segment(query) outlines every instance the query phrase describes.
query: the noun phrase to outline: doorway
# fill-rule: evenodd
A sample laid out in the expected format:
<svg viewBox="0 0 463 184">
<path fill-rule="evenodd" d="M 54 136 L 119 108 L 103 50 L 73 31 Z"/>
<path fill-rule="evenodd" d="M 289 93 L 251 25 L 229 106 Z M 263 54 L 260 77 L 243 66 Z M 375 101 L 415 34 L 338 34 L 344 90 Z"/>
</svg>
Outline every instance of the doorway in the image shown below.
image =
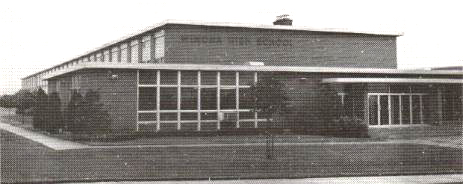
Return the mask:
<svg viewBox="0 0 463 184">
<path fill-rule="evenodd" d="M 371 126 L 402 125 L 419 124 L 423 124 L 423 96 L 426 94 L 418 93 L 369 93 L 367 102 L 368 102 L 367 108 L 368 110 L 368 124 Z"/>
</svg>

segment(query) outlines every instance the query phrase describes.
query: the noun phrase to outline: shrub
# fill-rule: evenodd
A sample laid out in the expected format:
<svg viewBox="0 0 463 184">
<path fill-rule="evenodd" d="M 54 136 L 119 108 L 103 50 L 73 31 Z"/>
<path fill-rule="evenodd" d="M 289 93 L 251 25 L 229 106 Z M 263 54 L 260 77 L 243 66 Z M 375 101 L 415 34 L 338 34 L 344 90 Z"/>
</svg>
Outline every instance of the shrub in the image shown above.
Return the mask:
<svg viewBox="0 0 463 184">
<path fill-rule="evenodd" d="M 40 88 L 40 89 L 37 90 L 33 96 L 34 101 L 35 101 L 32 113 L 33 117 L 33 128 L 35 128 L 41 130 L 45 130 L 48 118 L 49 113 L 48 108 L 48 97 L 44 90 Z M 18 100 L 21 101 L 29 101 L 29 99 L 24 99 L 22 100 Z M 29 103 L 27 102 L 21 102 L 24 103 Z"/>
<path fill-rule="evenodd" d="M 14 98 L 16 107 L 16 114 L 22 114 L 28 109 L 35 106 L 35 99 L 36 95 L 33 94 L 28 90 L 23 89 L 14 94 Z M 44 90 L 38 89 L 42 91 Z"/>
<path fill-rule="evenodd" d="M 110 132 L 110 124 L 111 122 L 109 114 L 105 109 L 103 104 L 99 102 L 100 96 L 98 92 L 91 90 L 86 93 L 84 97 L 80 96 L 77 92 L 73 92 L 70 103 L 68 104 L 66 112 L 66 119 L 69 120 L 69 125 L 68 130 L 75 134 L 91 134 L 99 136 L 103 135 L 103 136 Z"/>
<path fill-rule="evenodd" d="M 59 130 L 64 128 L 64 124 L 63 115 L 61 108 L 61 101 L 59 96 L 58 93 L 54 92 L 49 95 L 48 102 L 48 112 L 47 121 L 45 129 L 47 132 L 54 133 L 58 132 Z"/>
</svg>

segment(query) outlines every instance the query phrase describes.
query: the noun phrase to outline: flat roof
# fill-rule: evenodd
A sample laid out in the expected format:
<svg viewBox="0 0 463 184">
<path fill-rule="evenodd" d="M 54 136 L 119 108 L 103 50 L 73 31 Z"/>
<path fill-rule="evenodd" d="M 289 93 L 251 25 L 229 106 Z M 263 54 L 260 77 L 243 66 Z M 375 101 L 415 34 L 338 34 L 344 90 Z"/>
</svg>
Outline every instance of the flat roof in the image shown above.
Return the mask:
<svg viewBox="0 0 463 184">
<path fill-rule="evenodd" d="M 463 78 L 457 79 L 446 79 L 424 78 L 327 78 L 322 80 L 323 83 L 424 83 L 451 84 L 463 84 Z"/>
<path fill-rule="evenodd" d="M 53 66 L 44 70 L 35 73 L 23 78 L 25 79 L 43 72 L 70 62 L 74 60 L 103 49 L 109 47 L 113 45 L 154 30 L 170 24 L 173 25 L 194 25 L 199 26 L 222 27 L 245 28 L 258 29 L 279 30 L 300 31 L 317 32 L 340 33 L 363 34 L 373 35 L 394 36 L 402 36 L 404 32 L 392 31 L 384 31 L 386 30 L 379 31 L 375 31 L 355 30 L 351 29 L 331 28 L 323 28 L 307 27 L 295 26 L 275 25 L 253 24 L 240 23 L 224 22 L 207 22 L 188 20 L 177 20 L 169 19 L 162 22 L 153 25 L 132 34 L 127 35 L 98 47 L 84 53 L 76 56 L 69 60 Z"/>
<path fill-rule="evenodd" d="M 240 65 L 223 65 L 189 64 L 144 64 L 132 63 L 122 64 L 100 63 L 85 63 L 79 66 L 75 65 L 66 69 L 54 73 L 44 77 L 47 78 L 51 78 L 71 72 L 84 69 L 146 69 L 169 70 L 181 70 L 210 71 L 246 71 L 269 72 L 290 72 L 313 73 L 348 73 L 371 74 L 406 74 L 429 75 L 456 75 L 463 76 L 463 71 L 447 70 L 410 70 L 388 69 L 366 68 L 351 68 L 329 67 L 299 67 L 277 66 L 262 66 Z M 354 78 L 350 78 L 354 80 L 361 80 Z"/>
</svg>

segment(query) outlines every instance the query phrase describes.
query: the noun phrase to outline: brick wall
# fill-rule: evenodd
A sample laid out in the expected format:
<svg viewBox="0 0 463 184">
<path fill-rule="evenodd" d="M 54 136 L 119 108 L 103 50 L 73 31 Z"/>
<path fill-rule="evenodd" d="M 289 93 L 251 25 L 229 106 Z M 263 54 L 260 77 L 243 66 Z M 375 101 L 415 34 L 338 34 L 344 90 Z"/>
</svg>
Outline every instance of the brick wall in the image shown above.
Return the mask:
<svg viewBox="0 0 463 184">
<path fill-rule="evenodd" d="M 250 61 L 254 61 L 265 62 L 265 65 L 288 66 L 317 66 L 340 67 L 396 68 L 396 38 L 392 36 L 382 36 L 359 34 L 325 33 L 317 32 L 272 30 L 256 29 L 208 27 L 177 25 L 166 26 L 166 62 L 171 63 L 190 63 L 213 64 L 244 64 Z"/>
</svg>

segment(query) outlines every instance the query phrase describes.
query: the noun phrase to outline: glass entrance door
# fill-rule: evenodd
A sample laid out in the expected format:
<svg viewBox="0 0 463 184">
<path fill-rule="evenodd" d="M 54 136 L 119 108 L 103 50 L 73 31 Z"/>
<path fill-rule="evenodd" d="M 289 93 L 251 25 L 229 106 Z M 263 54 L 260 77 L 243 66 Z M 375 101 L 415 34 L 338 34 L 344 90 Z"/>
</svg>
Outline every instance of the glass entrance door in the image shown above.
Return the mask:
<svg viewBox="0 0 463 184">
<path fill-rule="evenodd" d="M 422 100 L 424 94 L 414 93 L 405 94 L 397 93 L 369 93 L 368 96 L 368 115 L 369 125 L 375 126 L 388 125 L 395 125 L 418 124 L 423 124 L 423 104 Z"/>
</svg>

